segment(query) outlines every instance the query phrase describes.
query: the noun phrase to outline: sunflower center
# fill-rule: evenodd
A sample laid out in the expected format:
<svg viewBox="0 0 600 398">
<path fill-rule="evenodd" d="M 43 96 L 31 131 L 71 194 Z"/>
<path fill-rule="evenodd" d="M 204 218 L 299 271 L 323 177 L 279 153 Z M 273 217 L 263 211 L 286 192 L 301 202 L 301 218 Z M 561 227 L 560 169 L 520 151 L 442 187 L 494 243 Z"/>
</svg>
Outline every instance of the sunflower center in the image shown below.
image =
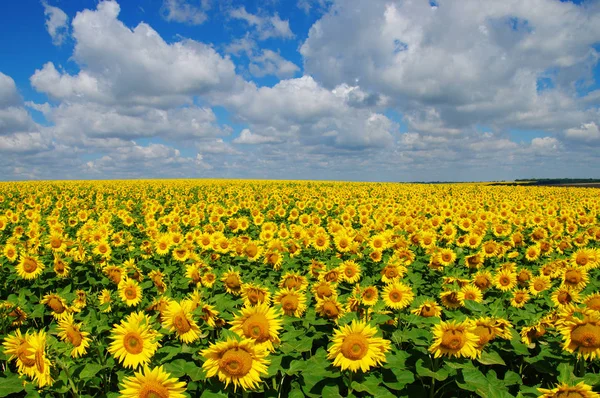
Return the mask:
<svg viewBox="0 0 600 398">
<path fill-rule="evenodd" d="M 346 268 L 344 272 L 345 272 L 346 277 L 353 277 L 356 273 L 356 272 L 353 268 L 347 267 L 349 268 Z"/>
<path fill-rule="evenodd" d="M 542 281 L 536 281 L 534 284 L 534 288 L 536 291 L 540 291 L 544 290 L 545 286 L 545 283 Z"/>
<path fill-rule="evenodd" d="M 571 284 L 575 285 L 580 283 L 583 279 L 581 273 L 577 270 L 570 270 L 565 273 L 565 281 L 566 281 L 570 284 Z"/>
<path fill-rule="evenodd" d="M 230 275 L 226 278 L 225 283 L 229 289 L 235 290 L 239 289 L 240 285 L 240 282 L 238 277 L 236 276 L 238 275 L 232 274 L 234 275 Z"/>
<path fill-rule="evenodd" d="M 557 296 L 557 301 L 561 304 L 566 304 L 572 301 L 572 298 L 570 294 L 566 291 L 561 291 Z"/>
<path fill-rule="evenodd" d="M 502 286 L 506 286 L 510 285 L 511 280 L 510 279 L 510 278 L 506 276 L 502 276 L 499 281 Z"/>
<path fill-rule="evenodd" d="M 270 339 L 269 326 L 268 320 L 264 314 L 252 314 L 242 325 L 242 329 L 245 337 L 254 339 L 256 342 L 261 343 L 266 341 Z"/>
<path fill-rule="evenodd" d="M 23 268 L 27 273 L 31 273 L 35 272 L 38 267 L 37 263 L 33 260 L 28 258 L 24 260 Z"/>
<path fill-rule="evenodd" d="M 298 297 L 294 295 L 290 295 L 288 294 L 281 299 L 281 304 L 283 308 L 286 313 L 287 314 L 291 313 L 297 310 L 299 303 Z"/>
<path fill-rule="evenodd" d="M 465 292 L 464 297 L 465 300 L 475 300 L 477 297 L 475 293 L 471 291 L 467 291 L 469 292 Z"/>
<path fill-rule="evenodd" d="M 316 293 L 319 298 L 328 297 L 329 297 L 332 295 L 332 291 L 330 287 L 327 285 L 320 285 L 317 289 Z"/>
<path fill-rule="evenodd" d="M 53 238 L 52 240 L 51 238 L 51 246 L 53 249 L 57 249 L 61 247 L 62 243 L 62 241 L 61 240 L 57 238 Z"/>
<path fill-rule="evenodd" d="M 402 299 L 402 292 L 401 292 L 397 290 L 394 290 L 389 293 L 389 300 L 395 303 L 400 302 Z"/>
<path fill-rule="evenodd" d="M 132 300 L 136 298 L 137 297 L 137 293 L 135 287 L 131 286 L 129 286 L 125 289 L 124 293 L 125 297 L 129 300 Z"/>
<path fill-rule="evenodd" d="M 442 339 L 441 346 L 447 349 L 452 350 L 460 350 L 464 346 L 465 342 L 465 337 L 462 331 L 458 330 L 450 330 L 443 333 Z"/>
<path fill-rule="evenodd" d="M 582 255 L 578 255 L 575 261 L 579 266 L 583 266 L 587 265 L 588 261 L 587 255 L 583 254 Z"/>
<path fill-rule="evenodd" d="M 64 312 L 66 308 L 64 306 L 60 300 L 54 297 L 53 297 L 47 303 L 50 308 L 56 313 L 60 314 Z"/>
<path fill-rule="evenodd" d="M 300 282 L 297 277 L 290 277 L 286 279 L 283 285 L 284 285 L 284 287 L 291 289 L 293 289 L 300 286 L 301 283 Z"/>
<path fill-rule="evenodd" d="M 479 338 L 479 342 L 477 343 L 481 346 L 487 344 L 488 342 L 494 338 L 494 332 L 491 327 L 482 325 L 477 325 L 474 331 L 474 332 Z"/>
<path fill-rule="evenodd" d="M 517 303 L 522 303 L 525 299 L 525 294 L 521 292 L 517 292 L 514 297 L 514 301 Z"/>
<path fill-rule="evenodd" d="M 520 283 L 524 283 L 528 281 L 530 278 L 528 273 L 526 272 L 521 272 L 518 274 L 518 278 L 517 278 Z"/>
<path fill-rule="evenodd" d="M 587 307 L 591 309 L 599 311 L 600 309 L 600 297 L 595 297 L 587 301 Z"/>
<path fill-rule="evenodd" d="M 430 305 L 425 304 L 421 309 L 421 316 L 426 317 L 431 317 L 435 316 L 435 309 Z"/>
<path fill-rule="evenodd" d="M 57 262 L 54 268 L 56 273 L 62 274 L 64 271 L 65 270 L 64 263 L 60 262 Z"/>
<path fill-rule="evenodd" d="M 347 336 L 344 340 L 341 347 L 341 352 L 344 357 L 353 360 L 359 360 L 366 356 L 368 352 L 369 346 L 368 341 L 366 337 L 358 333 L 354 333 Z"/>
<path fill-rule="evenodd" d="M 28 354 L 29 354 L 28 350 L 29 346 L 26 342 L 24 347 L 23 344 L 19 349 L 20 351 L 17 356 L 24 366 L 28 367 L 32 367 L 36 365 L 35 358 L 30 358 Z"/>
<path fill-rule="evenodd" d="M 326 316 L 330 318 L 334 318 L 338 316 L 339 315 L 339 311 L 337 307 L 334 303 L 330 302 L 326 302 L 323 306 L 323 312 Z"/>
<path fill-rule="evenodd" d="M 387 268 L 385 272 L 385 276 L 388 278 L 392 279 L 398 277 L 399 274 L 395 268 Z"/>
<path fill-rule="evenodd" d="M 375 294 L 371 289 L 365 291 L 363 296 L 365 300 L 370 300 L 374 298 Z"/>
<path fill-rule="evenodd" d="M 154 380 L 146 380 L 140 390 L 138 396 L 141 398 L 168 398 L 170 395 L 168 388 L 163 385 L 159 382 Z"/>
<path fill-rule="evenodd" d="M 600 326 L 598 325 L 588 323 L 583 325 L 577 326 L 571 333 L 571 340 L 576 344 L 581 347 L 598 349 L 600 346 Z"/>
<path fill-rule="evenodd" d="M 230 377 L 235 377 L 240 378 L 249 373 L 252 367 L 253 360 L 251 354 L 244 350 L 237 348 L 233 348 L 224 353 L 219 362 L 219 367 L 222 372 L 227 374 Z"/>
<path fill-rule="evenodd" d="M 173 325 L 179 334 L 184 334 L 191 330 L 191 325 L 187 318 L 184 314 L 178 314 L 174 317 L 173 321 Z"/>
<path fill-rule="evenodd" d="M 74 327 L 70 327 L 66 330 L 66 334 L 67 338 L 74 347 L 78 347 L 81 345 L 83 338 L 80 332 L 73 328 Z"/>
<path fill-rule="evenodd" d="M 123 341 L 123 345 L 127 352 L 131 354 L 139 354 L 143 351 L 143 347 L 144 343 L 140 335 L 136 332 L 129 332 L 124 336 Z"/>
<path fill-rule="evenodd" d="M 248 295 L 248 299 L 252 305 L 256 304 L 260 302 L 264 302 L 264 293 L 257 291 L 252 290 Z"/>
<path fill-rule="evenodd" d="M 586 398 L 587 394 L 585 395 L 578 391 L 568 390 L 564 391 L 560 391 L 553 395 L 556 398 Z"/>
<path fill-rule="evenodd" d="M 42 351 L 40 350 L 36 350 L 34 357 L 35 357 L 35 364 L 37 369 L 39 373 L 44 373 L 45 369 L 44 356 Z"/>
</svg>

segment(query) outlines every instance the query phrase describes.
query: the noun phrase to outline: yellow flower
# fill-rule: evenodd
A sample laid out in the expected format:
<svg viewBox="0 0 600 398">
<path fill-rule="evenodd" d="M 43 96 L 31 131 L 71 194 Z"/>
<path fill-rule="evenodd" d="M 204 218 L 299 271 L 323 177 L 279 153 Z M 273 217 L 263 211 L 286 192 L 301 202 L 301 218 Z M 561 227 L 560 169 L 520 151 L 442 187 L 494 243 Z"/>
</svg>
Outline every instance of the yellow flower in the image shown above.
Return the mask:
<svg viewBox="0 0 600 398">
<path fill-rule="evenodd" d="M 105 313 L 112 311 L 111 310 L 111 301 L 112 303 L 111 293 L 108 289 L 104 289 L 99 293 L 98 298 L 99 302 L 101 306 L 103 305 L 107 305 L 104 309 L 100 310 Z"/>
<path fill-rule="evenodd" d="M 478 354 L 477 345 L 479 341 L 479 337 L 474 333 L 475 327 L 473 323 L 469 321 L 459 322 L 453 321 L 445 322 L 443 321 L 433 327 L 434 341 L 429 350 L 435 357 L 448 356 L 475 358 Z"/>
<path fill-rule="evenodd" d="M 322 299 L 318 299 L 315 308 L 316 312 L 322 317 L 335 320 L 337 319 L 345 312 L 342 306 L 338 301 L 337 296 L 330 296 Z"/>
<path fill-rule="evenodd" d="M 135 306 L 141 302 L 142 296 L 142 289 L 136 281 L 132 279 L 126 278 L 120 282 L 118 287 L 119 291 L 119 295 L 122 301 L 128 306 Z"/>
<path fill-rule="evenodd" d="M 90 344 L 89 333 L 80 330 L 82 324 L 75 324 L 72 314 L 68 314 L 63 319 L 59 321 L 58 327 L 59 331 L 58 335 L 61 340 L 65 342 L 69 342 L 73 347 L 71 351 L 71 356 L 75 358 L 85 355 Z"/>
<path fill-rule="evenodd" d="M 6 244 L 4 247 L 2 252 L 5 257 L 12 263 L 13 262 L 17 259 L 18 255 L 17 248 L 12 244 Z"/>
<path fill-rule="evenodd" d="M 175 378 L 171 378 L 169 373 L 165 372 L 162 366 L 151 368 L 144 366 L 143 372 L 135 372 L 134 376 L 130 376 L 124 379 L 121 385 L 120 397 L 125 398 L 153 397 L 176 398 L 185 398 L 184 394 L 186 385 L 185 382 L 180 382 Z"/>
<path fill-rule="evenodd" d="M 382 293 L 382 297 L 387 307 L 394 309 L 401 309 L 406 307 L 410 305 L 414 298 L 414 294 L 409 286 L 401 282 L 396 282 L 389 284 L 384 288 Z"/>
<path fill-rule="evenodd" d="M 267 375 L 267 367 L 270 362 L 266 357 L 268 352 L 261 347 L 256 345 L 249 339 L 244 339 L 240 341 L 233 339 L 229 339 L 224 342 L 213 343 L 210 347 L 201 351 L 201 355 L 206 359 L 202 366 L 208 378 L 218 376 L 219 380 L 225 383 L 226 387 L 230 384 L 234 384 L 234 390 L 241 386 L 244 390 L 251 390 L 256 388 L 260 382 L 260 375 Z"/>
<path fill-rule="evenodd" d="M 336 288 L 337 284 L 324 281 L 319 281 L 312 286 L 311 290 L 317 299 L 323 299 L 328 297 L 337 296 Z"/>
<path fill-rule="evenodd" d="M 527 302 L 530 298 L 528 291 L 524 289 L 521 289 L 513 291 L 513 295 L 511 301 L 511 306 L 515 307 L 516 308 L 522 308 Z"/>
<path fill-rule="evenodd" d="M 16 266 L 16 270 L 18 275 L 22 278 L 29 280 L 37 278 L 41 274 L 45 267 L 43 263 L 39 260 L 37 256 L 31 255 L 22 255 L 19 262 Z"/>
<path fill-rule="evenodd" d="M 369 286 L 362 289 L 361 296 L 361 300 L 363 304 L 367 306 L 371 306 L 375 305 L 378 301 L 378 297 L 379 293 L 376 286 Z"/>
<path fill-rule="evenodd" d="M 363 321 L 353 320 L 350 325 L 345 325 L 335 330 L 331 345 L 328 350 L 328 359 L 333 360 L 333 365 L 341 368 L 342 371 L 348 369 L 353 372 L 357 372 L 359 369 L 366 373 L 371 367 L 379 366 L 386 361 L 385 355 L 390 349 L 391 344 L 388 340 L 378 337 L 374 337 L 378 330 Z"/>
<path fill-rule="evenodd" d="M 567 321 L 559 328 L 564 340 L 563 349 L 572 353 L 577 353 L 577 356 L 593 360 L 600 357 L 600 315 L 596 312 L 590 312 L 581 319 L 574 317 Z"/>
<path fill-rule="evenodd" d="M 464 305 L 465 300 L 471 300 L 479 303 L 483 301 L 483 295 L 481 291 L 476 286 L 472 285 L 465 285 L 460 290 L 457 295 L 458 300 Z"/>
<path fill-rule="evenodd" d="M 162 314 L 162 324 L 171 332 L 175 331 L 179 339 L 185 343 L 189 344 L 198 339 L 200 330 L 193 318 L 192 311 L 192 302 L 188 300 L 183 300 L 179 303 L 173 300 L 168 305 L 166 309 Z"/>
<path fill-rule="evenodd" d="M 224 273 L 221 279 L 225 286 L 226 292 L 230 294 L 236 295 L 240 295 L 241 291 L 242 283 L 239 272 L 234 270 L 230 268 L 229 271 Z"/>
<path fill-rule="evenodd" d="M 540 293 L 550 288 L 551 284 L 551 282 L 550 278 L 546 276 L 541 275 L 535 277 L 531 279 L 529 289 L 532 294 L 536 296 Z"/>
<path fill-rule="evenodd" d="M 140 365 L 147 365 L 159 346 L 158 340 L 162 337 L 152 327 L 150 318 L 142 312 L 137 312 L 130 315 L 118 325 L 114 325 L 109 339 L 113 340 L 108 349 L 108 350 L 125 368 L 136 368 Z"/>
<path fill-rule="evenodd" d="M 436 301 L 432 300 L 425 300 L 420 306 L 412 310 L 411 309 L 411 313 L 422 317 L 439 317 L 442 312 L 442 308 L 438 305 Z"/>
<path fill-rule="evenodd" d="M 554 305 L 558 307 L 564 306 L 573 303 L 579 302 L 579 292 L 567 286 L 563 286 L 558 288 L 552 293 L 551 298 Z"/>
<path fill-rule="evenodd" d="M 582 290 L 587 284 L 589 280 L 587 272 L 584 268 L 570 266 L 565 269 L 562 275 L 562 285 L 570 287 L 576 290 Z"/>
<path fill-rule="evenodd" d="M 57 294 L 51 293 L 53 294 L 48 294 L 43 297 L 41 304 L 46 304 L 48 308 L 50 308 L 55 319 L 59 320 L 66 316 L 69 310 L 65 300 Z"/>
<path fill-rule="evenodd" d="M 508 291 L 512 289 L 516 286 L 517 281 L 517 277 L 515 273 L 509 270 L 502 270 L 496 274 L 494 280 L 496 288 L 500 289 L 502 291 Z"/>
<path fill-rule="evenodd" d="M 285 288 L 279 290 L 276 294 L 274 298 L 274 302 L 280 304 L 285 314 L 285 315 L 292 316 L 300 318 L 304 313 L 306 309 L 306 296 L 302 291 L 298 291 Z"/>
<path fill-rule="evenodd" d="M 274 351 L 274 344 L 279 344 L 279 332 L 282 327 L 282 322 L 279 313 L 267 304 L 263 303 L 252 307 L 247 307 L 243 308 L 241 313 L 237 315 L 231 323 L 231 330 L 244 338 L 253 340 L 255 344 L 263 347 L 269 351 Z"/>
<path fill-rule="evenodd" d="M 596 393 L 592 391 L 592 387 L 586 384 L 583 381 L 574 386 L 570 386 L 566 383 L 562 383 L 556 387 L 552 389 L 548 389 L 538 388 L 538 391 L 543 394 L 537 398 L 561 398 L 565 397 L 590 398 L 600 398 L 600 394 Z"/>
<path fill-rule="evenodd" d="M 268 289 L 251 283 L 247 283 L 242 285 L 242 297 L 245 306 L 249 306 L 261 304 L 263 303 L 270 304 L 270 293 Z"/>
</svg>

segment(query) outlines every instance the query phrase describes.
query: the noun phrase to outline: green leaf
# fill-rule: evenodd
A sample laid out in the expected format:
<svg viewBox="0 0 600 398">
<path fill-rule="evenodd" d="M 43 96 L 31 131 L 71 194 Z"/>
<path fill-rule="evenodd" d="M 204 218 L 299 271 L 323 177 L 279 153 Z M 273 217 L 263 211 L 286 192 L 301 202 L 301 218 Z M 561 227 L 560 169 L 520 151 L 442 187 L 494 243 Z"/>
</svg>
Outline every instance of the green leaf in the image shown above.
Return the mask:
<svg viewBox="0 0 600 398">
<path fill-rule="evenodd" d="M 339 388 L 336 383 L 336 385 L 329 385 L 329 384 L 324 386 L 321 393 L 323 398 L 340 398 L 341 396 L 339 392 Z"/>
<path fill-rule="evenodd" d="M 285 354 L 296 353 L 300 353 L 310 351 L 312 347 L 312 339 L 306 337 L 304 338 L 283 343 L 280 348 L 281 352 Z"/>
<path fill-rule="evenodd" d="M 480 303 L 476 302 L 472 300 L 465 300 L 464 303 L 465 308 L 466 308 L 471 311 L 477 313 L 484 313 L 487 311 L 487 307 L 484 305 Z"/>
<path fill-rule="evenodd" d="M 504 378 L 504 384 L 508 386 L 515 385 L 519 385 L 523 384 L 522 378 L 521 377 L 518 373 L 511 371 L 507 371 Z"/>
<path fill-rule="evenodd" d="M 478 362 L 484 365 L 506 365 L 506 364 L 502 358 L 497 352 L 493 351 L 489 352 L 485 351 L 483 351 L 480 358 L 478 358 Z"/>
<path fill-rule="evenodd" d="M 564 362 L 559 364 L 557 368 L 559 372 L 558 381 L 562 383 L 564 383 L 571 384 L 575 379 L 572 366 L 568 363 Z"/>
<path fill-rule="evenodd" d="M 16 374 L 12 374 L 8 377 L 4 378 L 0 378 L 0 397 L 6 397 L 12 394 L 19 393 L 25 389 L 23 383 L 24 381 L 19 378 Z"/>
<path fill-rule="evenodd" d="M 99 364 L 91 363 L 87 363 L 81 371 L 79 375 L 79 378 L 84 380 L 93 378 L 97 376 L 99 372 L 103 369 L 103 366 Z"/>
<path fill-rule="evenodd" d="M 179 378 L 185 375 L 186 371 L 187 361 L 183 359 L 176 359 L 176 360 L 169 362 L 165 363 L 164 367 L 165 367 L 166 372 L 167 370 L 171 375 L 171 376 L 175 378 Z"/>
<path fill-rule="evenodd" d="M 420 358 L 416 363 L 416 371 L 419 376 L 432 378 L 436 380 L 441 381 L 445 380 L 448 376 L 448 371 L 443 368 L 439 369 L 435 372 L 430 369 L 423 366 L 424 361 Z"/>
<path fill-rule="evenodd" d="M 587 373 L 583 378 L 586 384 L 587 384 L 591 386 L 596 386 L 600 385 L 600 374 Z"/>
</svg>

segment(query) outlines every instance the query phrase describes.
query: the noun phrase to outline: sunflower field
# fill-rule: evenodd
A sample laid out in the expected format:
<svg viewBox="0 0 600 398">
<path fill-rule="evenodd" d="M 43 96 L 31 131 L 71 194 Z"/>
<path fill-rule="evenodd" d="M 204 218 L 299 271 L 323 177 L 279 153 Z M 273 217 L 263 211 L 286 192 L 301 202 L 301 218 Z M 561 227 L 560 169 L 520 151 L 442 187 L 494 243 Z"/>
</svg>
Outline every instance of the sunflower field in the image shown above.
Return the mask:
<svg viewBox="0 0 600 398">
<path fill-rule="evenodd" d="M 127 397 L 413 397 L 600 397 L 600 193 L 597 189 L 553 187 L 493 186 L 482 184 L 413 184 L 208 180 L 25 182 L 0 184 L 0 396 Z"/>
</svg>

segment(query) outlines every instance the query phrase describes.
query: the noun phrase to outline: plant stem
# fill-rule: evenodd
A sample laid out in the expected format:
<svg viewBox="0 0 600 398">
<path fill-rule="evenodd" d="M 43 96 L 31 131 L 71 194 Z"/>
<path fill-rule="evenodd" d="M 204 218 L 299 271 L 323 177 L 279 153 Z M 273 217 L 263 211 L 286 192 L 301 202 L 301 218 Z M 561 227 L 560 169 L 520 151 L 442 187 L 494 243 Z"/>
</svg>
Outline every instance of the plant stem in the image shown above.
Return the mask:
<svg viewBox="0 0 600 398">
<path fill-rule="evenodd" d="M 586 372 L 586 365 L 585 360 L 583 357 L 579 359 L 579 363 L 577 375 L 579 377 L 584 377 Z"/>
<path fill-rule="evenodd" d="M 348 395 L 349 396 L 351 395 L 353 391 L 352 386 L 353 377 L 353 373 L 354 372 L 350 371 L 349 374 Z"/>
<path fill-rule="evenodd" d="M 435 396 L 435 379 L 436 378 L 432 377 L 430 389 L 429 397 L 432 398 Z M 433 373 L 437 372 L 437 371 L 439 364 L 439 358 L 432 358 L 432 371 Z"/>
</svg>

